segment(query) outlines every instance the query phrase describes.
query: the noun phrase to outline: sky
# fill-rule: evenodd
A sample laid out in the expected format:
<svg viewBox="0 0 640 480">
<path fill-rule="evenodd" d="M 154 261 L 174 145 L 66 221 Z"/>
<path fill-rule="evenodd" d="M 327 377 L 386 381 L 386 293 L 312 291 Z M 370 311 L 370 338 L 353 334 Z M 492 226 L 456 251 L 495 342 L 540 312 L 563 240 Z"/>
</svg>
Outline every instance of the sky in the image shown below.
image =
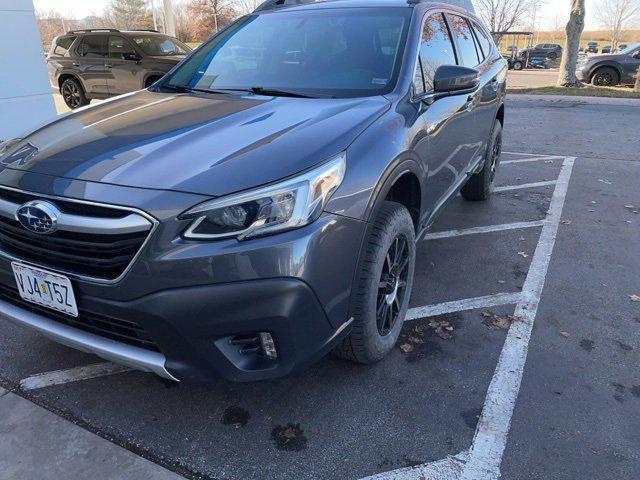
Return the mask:
<svg viewBox="0 0 640 480">
<path fill-rule="evenodd" d="M 55 10 L 59 11 L 66 17 L 79 19 L 94 13 L 100 13 L 109 2 L 109 0 L 33 0 L 35 8 L 43 11 Z M 554 24 L 554 20 L 556 16 L 565 21 L 568 16 L 569 0 L 547 0 L 546 5 L 541 10 L 539 14 L 541 19 L 538 23 L 542 28 L 553 28 Z M 587 16 L 586 29 L 597 29 L 598 25 L 591 19 L 589 13 Z M 587 13 L 594 2 L 594 0 L 587 0 Z M 153 0 L 158 7 L 162 4 L 162 0 Z"/>
</svg>

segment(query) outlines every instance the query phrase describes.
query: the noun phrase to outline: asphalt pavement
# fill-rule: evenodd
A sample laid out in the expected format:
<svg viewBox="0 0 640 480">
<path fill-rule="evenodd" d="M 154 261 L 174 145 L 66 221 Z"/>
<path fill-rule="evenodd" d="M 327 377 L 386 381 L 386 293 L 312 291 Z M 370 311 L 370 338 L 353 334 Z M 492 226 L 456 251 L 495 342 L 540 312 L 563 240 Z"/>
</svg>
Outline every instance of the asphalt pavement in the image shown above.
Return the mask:
<svg viewBox="0 0 640 480">
<path fill-rule="evenodd" d="M 9 391 L 0 404 L 15 419 L 15 408 L 3 402 L 7 394 L 22 397 L 52 413 L 40 434 L 54 443 L 58 437 L 73 452 L 70 436 L 55 434 L 69 424 L 125 455 L 133 454 L 187 478 L 246 479 L 416 479 L 434 480 L 473 479 L 631 479 L 640 478 L 640 304 L 630 297 L 640 293 L 640 139 L 637 132 L 640 110 L 636 104 L 594 104 L 578 99 L 559 101 L 512 96 L 507 104 L 504 152 L 495 194 L 489 202 L 470 203 L 456 197 L 420 244 L 411 307 L 399 346 L 381 364 L 362 366 L 329 357 L 306 372 L 285 379 L 251 384 L 215 383 L 204 385 L 166 383 L 150 374 L 117 369 L 95 357 L 71 350 L 0 319 L 0 385 Z M 44 471 L 53 457 L 37 455 L 38 443 L 18 442 L 21 428 L 0 423 L 0 443 L 22 445 L 0 460 L 0 465 L 12 465 L 12 478 L 35 478 L 33 463 Z M 84 454 L 64 456 L 68 473 L 101 461 L 98 446 Z M 32 469 L 16 468 L 28 458 Z M 110 478 L 129 478 L 116 470 Z"/>
</svg>

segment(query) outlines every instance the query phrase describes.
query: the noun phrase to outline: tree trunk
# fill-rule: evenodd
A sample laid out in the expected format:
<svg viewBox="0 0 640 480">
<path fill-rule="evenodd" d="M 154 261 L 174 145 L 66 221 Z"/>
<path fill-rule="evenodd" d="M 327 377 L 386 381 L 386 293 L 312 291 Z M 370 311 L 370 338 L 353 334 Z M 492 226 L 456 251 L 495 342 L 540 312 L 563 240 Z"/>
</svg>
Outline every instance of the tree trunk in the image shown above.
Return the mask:
<svg viewBox="0 0 640 480">
<path fill-rule="evenodd" d="M 636 80 L 634 90 L 634 92 L 636 92 L 640 93 L 640 67 L 639 67 L 636 74 Z"/>
<path fill-rule="evenodd" d="M 576 69 L 581 36 L 584 29 L 585 21 L 585 0 L 571 0 L 571 9 L 570 18 L 566 26 L 566 48 L 564 49 L 557 83 L 558 86 L 571 87 L 580 87 L 581 83 L 577 78 L 575 73 Z"/>
</svg>

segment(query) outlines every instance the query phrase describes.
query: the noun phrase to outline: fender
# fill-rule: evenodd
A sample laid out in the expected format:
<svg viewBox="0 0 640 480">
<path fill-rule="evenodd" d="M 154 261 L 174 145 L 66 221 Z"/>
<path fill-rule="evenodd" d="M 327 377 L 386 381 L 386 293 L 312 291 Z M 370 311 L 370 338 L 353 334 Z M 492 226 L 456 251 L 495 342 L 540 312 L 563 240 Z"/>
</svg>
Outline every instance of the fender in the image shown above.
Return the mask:
<svg viewBox="0 0 640 480">
<path fill-rule="evenodd" d="M 607 67 L 612 68 L 617 72 L 621 81 L 624 77 L 624 73 L 622 69 L 618 63 L 614 61 L 610 60 L 603 60 L 591 67 L 589 71 L 589 77 L 588 75 L 589 80 L 599 68 Z"/>
</svg>

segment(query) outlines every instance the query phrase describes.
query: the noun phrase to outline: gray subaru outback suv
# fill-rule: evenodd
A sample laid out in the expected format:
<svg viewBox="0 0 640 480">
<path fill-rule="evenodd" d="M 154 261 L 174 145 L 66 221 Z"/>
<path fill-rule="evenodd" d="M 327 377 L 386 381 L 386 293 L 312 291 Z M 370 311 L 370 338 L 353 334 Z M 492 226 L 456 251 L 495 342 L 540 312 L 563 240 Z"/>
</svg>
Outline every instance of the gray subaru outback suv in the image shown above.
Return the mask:
<svg viewBox="0 0 640 480">
<path fill-rule="evenodd" d="M 467 200 L 485 200 L 490 194 L 500 156 L 507 66 L 484 26 L 472 13 L 444 4 L 400 0 L 270 1 L 209 39 L 155 85 L 63 116 L 36 131 L 4 143 L 0 150 L 0 316 L 37 330 L 62 343 L 171 379 L 205 381 L 220 376 L 237 382 L 273 378 L 302 369 L 329 352 L 364 364 L 380 360 L 395 346 L 409 304 L 417 243 L 448 199 L 460 192 Z"/>
<path fill-rule="evenodd" d="M 54 39 L 47 60 L 47 67 L 50 83 L 54 92 L 60 92 L 67 106 L 73 109 L 89 104 L 92 99 L 102 99 L 146 88 L 159 79 L 187 55 L 192 49 L 177 39 L 154 31 L 121 31 L 113 29 L 87 29 L 71 31 Z"/>
</svg>

